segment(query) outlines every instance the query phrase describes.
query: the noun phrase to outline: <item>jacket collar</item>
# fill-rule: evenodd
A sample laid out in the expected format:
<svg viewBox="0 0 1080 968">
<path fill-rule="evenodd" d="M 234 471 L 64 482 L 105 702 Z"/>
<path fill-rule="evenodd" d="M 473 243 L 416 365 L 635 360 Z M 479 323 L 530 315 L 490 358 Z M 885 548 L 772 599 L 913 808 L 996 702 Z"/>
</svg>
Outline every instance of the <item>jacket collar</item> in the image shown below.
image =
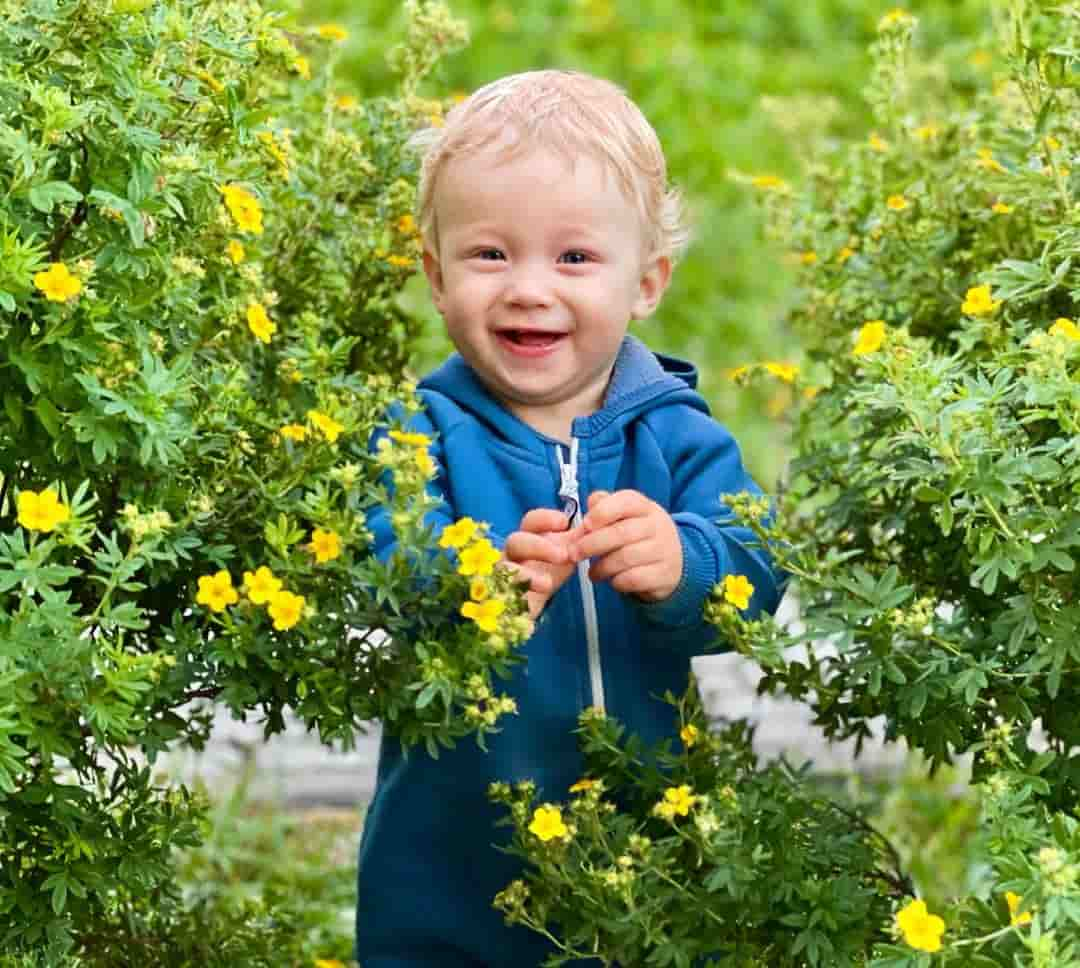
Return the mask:
<svg viewBox="0 0 1080 968">
<path fill-rule="evenodd" d="M 696 368 L 686 361 L 654 353 L 638 339 L 628 335 L 624 339 L 617 356 L 602 408 L 594 414 L 573 420 L 573 436 L 591 437 L 613 425 L 619 425 L 677 393 L 684 401 L 693 400 L 704 407 L 700 397 L 691 391 L 697 387 L 698 376 Z M 527 425 L 507 410 L 493 397 L 460 355 L 455 353 L 419 383 L 419 389 L 435 391 L 450 398 L 462 408 L 490 425 L 499 433 L 521 444 L 551 440 Z"/>
</svg>

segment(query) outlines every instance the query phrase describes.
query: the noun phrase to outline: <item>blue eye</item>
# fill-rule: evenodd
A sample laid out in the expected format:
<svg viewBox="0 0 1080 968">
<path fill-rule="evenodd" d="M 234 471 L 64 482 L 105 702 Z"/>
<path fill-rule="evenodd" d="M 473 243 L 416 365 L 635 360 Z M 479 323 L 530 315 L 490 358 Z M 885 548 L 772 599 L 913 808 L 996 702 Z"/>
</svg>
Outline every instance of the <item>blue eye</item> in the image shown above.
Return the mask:
<svg viewBox="0 0 1080 968">
<path fill-rule="evenodd" d="M 565 253 L 561 256 L 561 260 L 569 264 L 578 265 L 584 264 L 589 261 L 588 255 L 580 250 L 572 250 Z"/>
</svg>

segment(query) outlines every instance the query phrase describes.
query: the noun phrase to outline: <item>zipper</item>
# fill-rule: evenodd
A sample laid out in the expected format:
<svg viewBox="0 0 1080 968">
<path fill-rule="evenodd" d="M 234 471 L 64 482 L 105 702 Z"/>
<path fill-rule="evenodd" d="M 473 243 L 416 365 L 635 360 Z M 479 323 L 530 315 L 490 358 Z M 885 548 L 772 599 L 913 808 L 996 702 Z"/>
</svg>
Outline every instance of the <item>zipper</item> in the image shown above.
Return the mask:
<svg viewBox="0 0 1080 968">
<path fill-rule="evenodd" d="M 604 713 L 605 705 L 600 650 L 598 621 L 594 589 L 589 576 L 589 560 L 577 563 L 577 571 L 582 597 L 587 639 L 587 654 L 593 707 Z M 582 520 L 578 475 L 579 438 L 571 436 L 568 461 L 564 461 L 561 445 L 555 445 L 560 471 L 560 484 L 558 495 L 563 501 L 563 511 L 571 518 L 570 527 L 576 527 Z"/>
</svg>

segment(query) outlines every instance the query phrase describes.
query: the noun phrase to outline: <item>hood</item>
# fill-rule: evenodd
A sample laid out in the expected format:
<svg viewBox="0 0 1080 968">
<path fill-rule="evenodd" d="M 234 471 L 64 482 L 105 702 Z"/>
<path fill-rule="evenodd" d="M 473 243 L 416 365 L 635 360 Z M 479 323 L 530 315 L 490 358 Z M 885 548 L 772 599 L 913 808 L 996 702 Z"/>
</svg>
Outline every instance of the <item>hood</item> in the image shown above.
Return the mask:
<svg viewBox="0 0 1080 968">
<path fill-rule="evenodd" d="M 574 437 L 592 437 L 617 427 L 649 410 L 675 402 L 708 412 L 705 402 L 695 391 L 698 380 L 697 369 L 689 362 L 655 353 L 635 337 L 627 336 L 620 347 L 601 409 L 586 417 L 576 418 L 571 426 Z M 437 393 L 446 397 L 487 425 L 497 434 L 525 446 L 538 441 L 555 442 L 518 419 L 494 398 L 459 354 L 455 353 L 419 383 L 419 390 Z"/>
</svg>

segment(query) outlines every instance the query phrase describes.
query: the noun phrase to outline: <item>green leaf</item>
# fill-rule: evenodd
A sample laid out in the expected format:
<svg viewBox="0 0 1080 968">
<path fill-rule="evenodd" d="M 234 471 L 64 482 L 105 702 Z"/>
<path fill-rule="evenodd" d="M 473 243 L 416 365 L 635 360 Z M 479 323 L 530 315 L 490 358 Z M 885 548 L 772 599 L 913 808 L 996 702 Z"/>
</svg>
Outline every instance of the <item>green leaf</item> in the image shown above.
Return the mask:
<svg viewBox="0 0 1080 968">
<path fill-rule="evenodd" d="M 37 399 L 33 406 L 33 410 L 51 437 L 56 438 L 60 436 L 62 418 L 60 412 L 47 397 L 42 396 Z"/>
<path fill-rule="evenodd" d="M 16 308 L 15 298 L 11 294 L 4 290 L 0 290 L 0 308 L 1 308 L 8 312 L 14 312 Z"/>
<path fill-rule="evenodd" d="M 83 194 L 67 182 L 59 181 L 50 181 L 31 188 L 29 192 L 29 200 L 32 206 L 39 211 L 48 215 L 57 204 L 64 202 L 77 202 L 83 199 Z"/>
</svg>

